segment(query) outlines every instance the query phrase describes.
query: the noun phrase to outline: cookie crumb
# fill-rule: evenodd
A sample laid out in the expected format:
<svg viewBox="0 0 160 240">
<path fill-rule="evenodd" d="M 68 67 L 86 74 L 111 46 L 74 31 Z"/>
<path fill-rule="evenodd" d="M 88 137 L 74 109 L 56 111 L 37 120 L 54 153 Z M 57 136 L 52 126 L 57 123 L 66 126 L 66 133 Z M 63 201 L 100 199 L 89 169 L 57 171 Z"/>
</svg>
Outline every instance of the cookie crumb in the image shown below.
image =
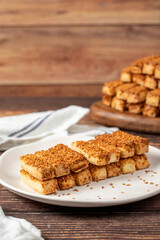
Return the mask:
<svg viewBox="0 0 160 240">
<path fill-rule="evenodd" d="M 104 189 L 104 186 L 102 186 L 102 189 Z"/>
<path fill-rule="evenodd" d="M 65 194 L 68 195 L 70 195 L 70 193 Z"/>
<path fill-rule="evenodd" d="M 74 189 L 73 191 L 77 191 L 78 193 L 78 189 Z"/>
</svg>

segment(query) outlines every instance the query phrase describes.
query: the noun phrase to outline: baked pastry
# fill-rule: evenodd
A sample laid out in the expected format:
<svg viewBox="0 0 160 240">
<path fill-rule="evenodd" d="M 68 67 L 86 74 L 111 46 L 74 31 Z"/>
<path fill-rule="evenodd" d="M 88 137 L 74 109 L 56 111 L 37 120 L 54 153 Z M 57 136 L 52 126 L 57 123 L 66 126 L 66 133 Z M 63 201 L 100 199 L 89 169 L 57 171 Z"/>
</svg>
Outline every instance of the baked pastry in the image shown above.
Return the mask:
<svg viewBox="0 0 160 240">
<path fill-rule="evenodd" d="M 116 88 L 121 85 L 123 84 L 123 82 L 119 80 L 115 80 L 115 81 L 106 82 L 103 86 L 102 91 L 102 93 L 107 95 L 110 96 L 114 96 L 116 93 Z"/>
<path fill-rule="evenodd" d="M 160 105 L 160 89 L 155 89 L 147 93 L 146 100 L 146 104 L 156 107 L 159 107 Z"/>
<path fill-rule="evenodd" d="M 143 115 L 146 116 L 155 118 L 155 117 L 159 116 L 160 112 L 159 108 L 157 107 L 152 106 L 147 104 L 145 104 L 143 109 L 142 110 Z"/>
<path fill-rule="evenodd" d="M 39 151 L 33 154 L 28 154 L 20 157 L 20 163 L 22 168 L 29 173 L 34 177 L 40 180 L 45 180 L 56 177 L 60 177 L 68 174 L 71 172 L 77 172 L 88 167 L 88 162 L 83 155 L 74 151 L 68 147 L 62 144 L 59 144 L 54 147 L 47 150 L 45 150 Z"/>
</svg>

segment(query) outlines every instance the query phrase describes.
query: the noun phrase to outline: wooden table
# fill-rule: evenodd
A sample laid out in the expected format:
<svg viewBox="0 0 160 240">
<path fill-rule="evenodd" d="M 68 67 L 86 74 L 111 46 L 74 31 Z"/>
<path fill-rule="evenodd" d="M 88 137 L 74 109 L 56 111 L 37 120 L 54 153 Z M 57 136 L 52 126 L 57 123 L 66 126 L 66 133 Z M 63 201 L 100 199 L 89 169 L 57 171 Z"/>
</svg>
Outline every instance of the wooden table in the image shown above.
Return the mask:
<svg viewBox="0 0 160 240">
<path fill-rule="evenodd" d="M 10 215 L 15 217 L 24 218 L 32 223 L 41 230 L 42 234 L 45 239 L 115 239 L 146 239 L 144 240 L 160 239 L 160 195 L 138 202 L 120 206 L 96 208 L 77 208 L 65 207 L 50 205 L 32 201 L 17 195 L 0 186 L 0 202 L 6 215 Z M 97 98 L 70 98 L 34 97 L 26 98 L 28 97 L 0 97 L 1 106 L 0 110 L 1 116 L 34 111 L 38 111 L 61 108 L 73 104 L 89 107 L 91 103 L 98 100 Z M 160 136 L 148 134 L 141 134 L 141 135 L 149 138 L 152 145 L 160 148 Z M 94 124 L 88 114 L 79 122 L 82 124 Z"/>
</svg>

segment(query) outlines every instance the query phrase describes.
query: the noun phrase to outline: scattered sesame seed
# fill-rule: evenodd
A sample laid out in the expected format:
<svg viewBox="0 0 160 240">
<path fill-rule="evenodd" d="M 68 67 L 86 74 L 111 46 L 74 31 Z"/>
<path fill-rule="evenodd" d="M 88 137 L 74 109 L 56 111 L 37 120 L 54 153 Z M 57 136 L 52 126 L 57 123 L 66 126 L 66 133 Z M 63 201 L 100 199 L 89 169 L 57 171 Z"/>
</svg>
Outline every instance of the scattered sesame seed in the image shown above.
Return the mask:
<svg viewBox="0 0 160 240">
<path fill-rule="evenodd" d="M 132 181 L 130 179 L 127 181 Z"/>
<path fill-rule="evenodd" d="M 121 193 L 123 194 L 125 192 L 122 191 Z"/>
<path fill-rule="evenodd" d="M 114 183 L 110 183 L 111 187 L 113 184 Z"/>
<path fill-rule="evenodd" d="M 64 193 L 61 195 L 66 195 Z"/>
<path fill-rule="evenodd" d="M 70 195 L 70 193 L 65 194 L 68 195 Z"/>
<path fill-rule="evenodd" d="M 150 190 L 147 190 L 147 192 L 150 192 Z"/>
<path fill-rule="evenodd" d="M 149 183 L 152 185 L 155 183 L 151 182 Z"/>
<path fill-rule="evenodd" d="M 154 175 L 151 175 L 152 178 Z"/>
<path fill-rule="evenodd" d="M 130 186 L 132 184 L 128 184 L 125 186 Z"/>
<path fill-rule="evenodd" d="M 113 199 L 116 199 L 114 196 Z"/>
<path fill-rule="evenodd" d="M 89 189 L 94 189 L 92 187 Z"/>
<path fill-rule="evenodd" d="M 78 193 L 78 189 L 74 189 L 73 191 L 77 191 Z"/>
<path fill-rule="evenodd" d="M 157 172 L 152 172 L 155 174 L 157 174 Z"/>
<path fill-rule="evenodd" d="M 126 185 L 124 182 L 122 185 Z"/>
<path fill-rule="evenodd" d="M 86 187 L 89 187 L 89 185 L 86 185 Z"/>
<path fill-rule="evenodd" d="M 148 182 L 145 182 L 145 184 L 148 184 Z"/>
<path fill-rule="evenodd" d="M 99 199 L 101 199 L 100 196 Z"/>
<path fill-rule="evenodd" d="M 111 187 L 114 188 L 114 186 Z"/>
<path fill-rule="evenodd" d="M 158 184 L 155 184 L 155 186 L 158 186 Z"/>
<path fill-rule="evenodd" d="M 74 199 L 76 198 L 71 198 Z"/>
<path fill-rule="evenodd" d="M 102 189 L 104 189 L 104 186 L 102 186 Z"/>
</svg>

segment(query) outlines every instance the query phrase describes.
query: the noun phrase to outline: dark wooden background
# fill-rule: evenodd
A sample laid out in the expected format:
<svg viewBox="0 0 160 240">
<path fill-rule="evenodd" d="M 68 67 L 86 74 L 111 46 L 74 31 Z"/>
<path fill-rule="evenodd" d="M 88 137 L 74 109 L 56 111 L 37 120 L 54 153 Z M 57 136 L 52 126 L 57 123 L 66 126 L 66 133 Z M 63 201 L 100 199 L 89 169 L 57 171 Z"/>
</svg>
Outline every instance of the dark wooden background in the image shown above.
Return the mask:
<svg viewBox="0 0 160 240">
<path fill-rule="evenodd" d="M 61 108 L 73 104 L 88 107 L 101 96 L 101 88 L 103 83 L 118 78 L 121 69 L 136 59 L 152 54 L 160 54 L 160 0 L 52 0 L 0 0 L 0 116 L 55 109 Z M 121 206 L 97 208 L 93 209 L 60 207 L 36 202 L 20 197 L 0 186 L 0 203 L 7 215 L 23 218 L 31 222 L 40 229 L 45 240 L 54 239 L 100 239 L 115 240 L 127 239 L 160 240 L 160 195 L 142 201 Z M 140 134 L 150 139 L 152 145 L 160 148 L 160 136 L 149 134 Z M 88 114 L 80 123 L 85 124 L 94 124 Z"/>
<path fill-rule="evenodd" d="M 80 96 L 99 97 L 101 94 L 101 88 L 103 82 L 118 79 L 121 69 L 136 59 L 152 54 L 160 54 L 160 0 L 79 0 L 38 0 L 34 1 L 30 0 L 0 0 L 0 96 L 8 94 L 11 96 L 18 95 L 32 96 Z"/>
</svg>

